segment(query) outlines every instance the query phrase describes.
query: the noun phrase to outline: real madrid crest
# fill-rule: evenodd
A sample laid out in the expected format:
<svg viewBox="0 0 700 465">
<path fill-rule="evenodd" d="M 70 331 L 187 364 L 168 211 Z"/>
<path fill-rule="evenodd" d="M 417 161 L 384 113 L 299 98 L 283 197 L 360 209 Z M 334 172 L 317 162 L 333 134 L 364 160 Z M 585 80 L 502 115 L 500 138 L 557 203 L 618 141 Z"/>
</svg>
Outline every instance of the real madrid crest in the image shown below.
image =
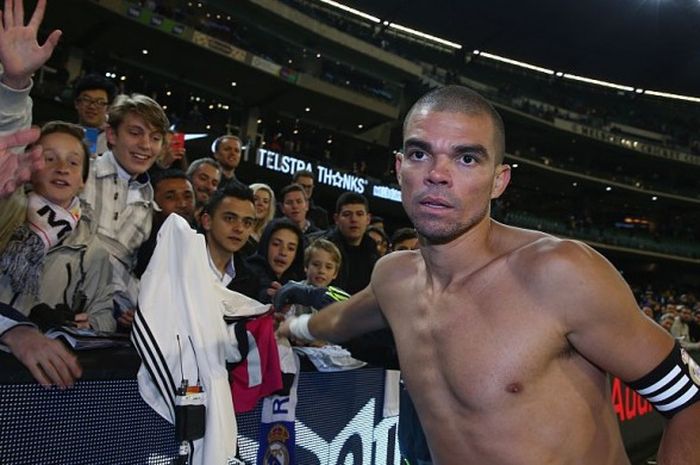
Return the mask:
<svg viewBox="0 0 700 465">
<path fill-rule="evenodd" d="M 289 431 L 287 429 L 283 424 L 274 424 L 271 428 L 267 436 L 268 444 L 264 455 L 263 462 L 264 465 L 289 465 L 289 453 L 286 442 L 290 437 Z"/>
</svg>

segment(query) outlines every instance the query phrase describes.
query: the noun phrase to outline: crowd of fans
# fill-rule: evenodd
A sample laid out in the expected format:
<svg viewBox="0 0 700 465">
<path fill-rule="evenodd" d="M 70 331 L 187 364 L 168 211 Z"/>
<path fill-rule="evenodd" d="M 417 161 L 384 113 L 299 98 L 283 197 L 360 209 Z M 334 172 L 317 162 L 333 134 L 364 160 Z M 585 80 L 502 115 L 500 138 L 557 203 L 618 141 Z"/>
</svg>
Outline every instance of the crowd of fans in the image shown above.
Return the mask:
<svg viewBox="0 0 700 465">
<path fill-rule="evenodd" d="M 266 303 L 284 283 L 293 280 L 316 286 L 332 284 L 353 293 L 365 288 L 378 256 L 389 249 L 387 242 L 379 244 L 367 233 L 371 216 L 366 197 L 348 191 L 338 198 L 332 223 L 327 212 L 313 203 L 314 175 L 308 171 L 296 172 L 290 184 L 276 194 L 262 179 L 239 180 L 236 171 L 241 160 L 242 141 L 234 135 L 223 135 L 214 141 L 212 155 L 189 163 L 181 135 L 171 132 L 166 114 L 157 101 L 142 94 L 116 95 L 115 85 L 101 76 L 88 75 L 75 85 L 74 100 L 78 124 L 58 120 L 44 124 L 40 131 L 26 129 L 31 121 L 31 75 L 48 59 L 60 33 L 53 34 L 43 48 L 36 44 L 36 32 L 44 5 L 41 1 L 33 20 L 25 27 L 22 19 L 1 31 L 0 61 L 5 65 L 0 84 L 2 150 L 3 162 L 33 160 L 35 167 L 16 165 L 2 173 L 3 198 L 0 208 L 3 224 L 0 246 L 2 311 L 2 340 L 42 384 L 70 385 L 81 372 L 76 360 L 58 343 L 46 339 L 40 331 L 65 325 L 100 331 L 130 331 L 138 304 L 139 282 L 157 245 L 158 231 L 170 215 L 179 215 L 206 238 L 206 251 L 213 275 L 230 289 Z M 418 241 L 404 230 L 396 240 L 397 248 L 415 248 Z M 28 144 L 36 148 L 23 157 L 9 151 Z M 381 222 L 372 226 L 385 236 Z"/>
<path fill-rule="evenodd" d="M 679 291 L 675 289 L 665 289 L 659 293 L 651 285 L 646 287 L 634 289 L 635 295 L 642 311 L 674 336 L 679 343 L 692 355 L 697 359 L 700 354 L 700 302 L 697 292 L 687 291 Z"/>
</svg>

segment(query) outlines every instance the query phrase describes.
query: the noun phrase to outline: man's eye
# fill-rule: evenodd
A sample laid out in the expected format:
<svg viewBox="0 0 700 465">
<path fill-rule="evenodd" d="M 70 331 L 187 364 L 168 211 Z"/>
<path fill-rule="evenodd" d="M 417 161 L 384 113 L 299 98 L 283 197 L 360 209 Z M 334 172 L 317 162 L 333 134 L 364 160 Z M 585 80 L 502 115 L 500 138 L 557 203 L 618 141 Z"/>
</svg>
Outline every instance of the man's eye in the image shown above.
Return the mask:
<svg viewBox="0 0 700 465">
<path fill-rule="evenodd" d="M 418 150 L 417 150 L 409 153 L 409 158 L 416 160 L 421 160 L 425 158 L 427 156 L 425 152 Z"/>
<path fill-rule="evenodd" d="M 473 156 L 469 155 L 463 155 L 461 158 L 462 163 L 469 165 L 474 163 L 476 160 Z"/>
</svg>

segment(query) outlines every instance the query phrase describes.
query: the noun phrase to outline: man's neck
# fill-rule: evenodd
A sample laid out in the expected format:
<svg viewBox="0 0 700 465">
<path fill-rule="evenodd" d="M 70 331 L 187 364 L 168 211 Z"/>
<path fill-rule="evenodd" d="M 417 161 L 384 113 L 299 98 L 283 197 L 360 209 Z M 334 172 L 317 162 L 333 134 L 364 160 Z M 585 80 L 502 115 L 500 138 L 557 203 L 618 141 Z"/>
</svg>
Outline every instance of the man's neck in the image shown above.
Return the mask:
<svg viewBox="0 0 700 465">
<path fill-rule="evenodd" d="M 428 276 L 435 286 L 442 288 L 446 288 L 454 281 L 470 275 L 492 261 L 497 254 L 493 249 L 498 247 L 493 244 L 495 236 L 492 232 L 493 224 L 489 217 L 485 220 L 479 223 L 458 237 L 444 244 L 431 244 L 421 243 L 421 253 L 424 259 Z"/>
<path fill-rule="evenodd" d="M 225 178 L 230 179 L 231 179 L 235 178 L 235 168 L 229 170 L 225 169 L 222 168 L 222 174 Z"/>
<path fill-rule="evenodd" d="M 223 274 L 225 272 L 227 265 L 234 255 L 226 251 L 217 247 L 211 247 L 208 243 L 207 248 L 208 252 L 214 265 L 219 272 Z"/>
<path fill-rule="evenodd" d="M 344 239 L 347 244 L 351 246 L 356 247 L 360 245 L 362 241 L 363 236 L 359 236 L 361 237 L 355 239 L 351 239 L 345 236 L 343 236 Z"/>
<path fill-rule="evenodd" d="M 118 173 L 120 178 L 131 180 L 135 179 L 139 175 L 135 175 L 128 172 L 120 163 L 118 159 L 118 158 L 114 152 L 112 152 L 112 157 L 117 167 Z"/>
</svg>

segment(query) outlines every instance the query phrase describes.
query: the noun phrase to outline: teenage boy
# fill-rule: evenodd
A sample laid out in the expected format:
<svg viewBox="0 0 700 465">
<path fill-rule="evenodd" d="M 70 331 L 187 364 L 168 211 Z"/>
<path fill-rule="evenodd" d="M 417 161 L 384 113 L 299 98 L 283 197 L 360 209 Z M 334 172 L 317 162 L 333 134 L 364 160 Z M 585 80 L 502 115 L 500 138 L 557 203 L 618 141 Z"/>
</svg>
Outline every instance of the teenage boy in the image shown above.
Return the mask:
<svg viewBox="0 0 700 465">
<path fill-rule="evenodd" d="M 167 117 L 158 103 L 143 94 L 119 95 L 110 110 L 107 137 L 112 149 L 93 161 L 82 197 L 94 210 L 98 225 L 98 232 L 105 242 L 113 256 L 130 268 L 133 264 L 134 252 L 150 234 L 154 194 L 147 172 L 160 152 L 168 125 Z"/>
<path fill-rule="evenodd" d="M 258 285 L 239 251 L 246 244 L 256 222 L 254 202 L 254 196 L 252 190 L 239 182 L 234 181 L 228 183 L 224 188 L 215 192 L 201 214 L 201 225 L 206 237 L 209 262 L 213 272 L 217 277 L 228 289 L 233 290 L 252 298 L 257 296 Z"/>
</svg>

